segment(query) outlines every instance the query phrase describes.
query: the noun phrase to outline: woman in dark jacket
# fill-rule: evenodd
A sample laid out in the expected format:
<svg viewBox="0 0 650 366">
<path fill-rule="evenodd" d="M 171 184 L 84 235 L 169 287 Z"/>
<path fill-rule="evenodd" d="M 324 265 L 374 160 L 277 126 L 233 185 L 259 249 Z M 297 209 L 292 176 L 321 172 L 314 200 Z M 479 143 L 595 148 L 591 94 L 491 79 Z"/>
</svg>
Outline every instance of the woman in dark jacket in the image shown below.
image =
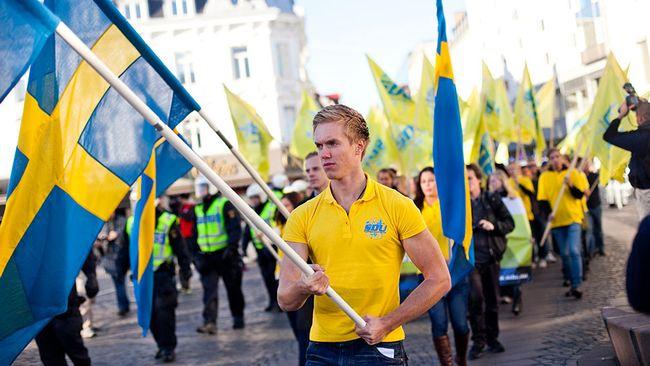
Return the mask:
<svg viewBox="0 0 650 366">
<path fill-rule="evenodd" d="M 498 304 L 500 261 L 506 249 L 506 235 L 514 229 L 514 223 L 513 219 L 499 196 L 481 190 L 481 182 L 482 174 L 480 168 L 474 164 L 469 164 L 466 169 L 471 200 L 472 212 L 473 236 L 475 255 L 475 269 L 470 276 L 470 285 L 469 314 L 473 344 L 469 354 L 469 359 L 475 359 L 481 357 L 487 345 L 489 352 L 499 353 L 506 351 L 498 340 L 499 327 L 498 322 Z"/>
</svg>

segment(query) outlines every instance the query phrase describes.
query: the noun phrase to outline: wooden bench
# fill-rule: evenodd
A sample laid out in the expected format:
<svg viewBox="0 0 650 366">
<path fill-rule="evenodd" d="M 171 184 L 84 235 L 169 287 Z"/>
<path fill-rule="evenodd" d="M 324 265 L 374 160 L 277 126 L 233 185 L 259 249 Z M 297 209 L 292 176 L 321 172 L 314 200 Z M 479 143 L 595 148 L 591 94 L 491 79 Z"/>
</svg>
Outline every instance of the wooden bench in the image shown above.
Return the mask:
<svg viewBox="0 0 650 366">
<path fill-rule="evenodd" d="M 614 307 L 604 307 L 601 313 L 617 358 L 621 366 L 650 366 L 650 316 Z"/>
</svg>

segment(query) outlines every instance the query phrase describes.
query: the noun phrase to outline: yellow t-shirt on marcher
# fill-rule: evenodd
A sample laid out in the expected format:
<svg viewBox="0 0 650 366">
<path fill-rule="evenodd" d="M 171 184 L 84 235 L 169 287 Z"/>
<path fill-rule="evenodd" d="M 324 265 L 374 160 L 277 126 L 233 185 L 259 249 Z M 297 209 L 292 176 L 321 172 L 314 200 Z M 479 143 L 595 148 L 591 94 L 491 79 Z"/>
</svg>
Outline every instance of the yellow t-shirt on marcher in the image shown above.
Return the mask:
<svg viewBox="0 0 650 366">
<path fill-rule="evenodd" d="M 532 211 L 532 205 L 530 197 L 518 186 L 521 185 L 529 191 L 535 193 L 534 185 L 531 179 L 525 176 L 520 176 L 516 179 L 518 184 L 516 188 L 520 195 L 524 205 L 526 212 L 528 220 L 531 221 L 535 218 Z"/>
<path fill-rule="evenodd" d="M 574 223 L 581 224 L 584 216 L 584 210 L 583 199 L 578 199 L 572 196 L 567 185 L 561 198 L 554 218 L 551 224 L 552 228 L 567 226 Z M 567 173 L 567 169 L 560 172 L 550 171 L 543 172 L 539 180 L 537 197 L 539 201 L 548 201 L 553 207 L 557 196 L 563 183 L 564 178 Z M 576 170 L 572 170 L 570 177 L 571 181 L 576 188 L 584 192 L 588 187 L 588 182 L 585 174 Z"/>
<path fill-rule="evenodd" d="M 415 236 L 426 229 L 422 215 L 412 201 L 397 191 L 379 184 L 368 177 L 364 195 L 351 205 L 349 214 L 336 202 L 329 187 L 315 198 L 296 208 L 292 213 L 284 229 L 284 241 L 307 244 L 311 261 L 322 266 L 329 278 L 331 287 L 360 315 L 384 316 L 399 307 L 399 292 L 398 287 L 401 265 L 404 254 L 402 240 Z M 315 296 L 314 314 L 310 337 L 310 341 L 331 342 L 342 342 L 360 338 L 354 331 L 355 325 L 327 296 Z M 405 336 L 403 329 L 399 327 L 388 334 L 384 340 L 386 342 L 403 340 Z"/>
</svg>

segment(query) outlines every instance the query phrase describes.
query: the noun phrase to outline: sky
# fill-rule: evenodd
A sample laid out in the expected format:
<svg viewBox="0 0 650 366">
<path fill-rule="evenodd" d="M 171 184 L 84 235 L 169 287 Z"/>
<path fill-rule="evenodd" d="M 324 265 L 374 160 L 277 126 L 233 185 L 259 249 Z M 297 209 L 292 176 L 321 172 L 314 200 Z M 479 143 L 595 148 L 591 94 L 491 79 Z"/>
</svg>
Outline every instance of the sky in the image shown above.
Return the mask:
<svg viewBox="0 0 650 366">
<path fill-rule="evenodd" d="M 379 105 L 380 101 L 366 59 L 366 53 L 371 57 L 397 82 L 406 82 L 408 76 L 406 62 L 408 54 L 418 43 L 437 40 L 437 26 L 435 0 L 411 0 L 405 1 L 383 0 L 345 0 L 334 1 L 312 0 L 297 0 L 295 4 L 304 8 L 308 52 L 307 71 L 310 79 L 318 92 L 322 94 L 338 93 L 342 96 L 340 102 L 356 109 L 365 115 L 372 105 Z M 464 9 L 464 0 L 450 0 L 444 2 L 448 29 L 452 22 L 454 12 Z"/>
</svg>

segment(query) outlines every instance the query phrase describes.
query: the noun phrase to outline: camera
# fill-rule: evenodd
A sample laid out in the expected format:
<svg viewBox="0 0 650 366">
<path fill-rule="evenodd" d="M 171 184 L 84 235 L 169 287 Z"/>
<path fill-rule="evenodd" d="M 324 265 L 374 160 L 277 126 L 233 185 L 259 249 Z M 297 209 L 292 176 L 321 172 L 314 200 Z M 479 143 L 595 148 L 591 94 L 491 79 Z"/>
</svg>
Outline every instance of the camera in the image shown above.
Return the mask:
<svg viewBox="0 0 650 366">
<path fill-rule="evenodd" d="M 639 97 L 638 97 L 634 88 L 631 83 L 628 82 L 623 85 L 623 89 L 627 92 L 628 95 L 626 97 L 626 103 L 627 107 L 634 111 L 636 108 L 639 102 Z"/>
</svg>

